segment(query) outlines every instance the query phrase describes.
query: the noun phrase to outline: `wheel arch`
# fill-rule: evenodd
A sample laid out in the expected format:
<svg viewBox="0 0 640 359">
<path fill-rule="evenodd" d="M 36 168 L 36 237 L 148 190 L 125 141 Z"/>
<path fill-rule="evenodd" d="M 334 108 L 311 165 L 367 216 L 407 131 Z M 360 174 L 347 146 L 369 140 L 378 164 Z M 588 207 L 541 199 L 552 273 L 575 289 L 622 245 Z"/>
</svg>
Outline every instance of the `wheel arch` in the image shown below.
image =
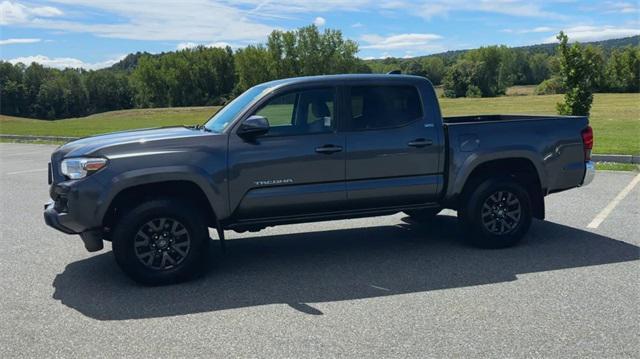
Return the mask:
<svg viewBox="0 0 640 359">
<path fill-rule="evenodd" d="M 489 160 L 478 164 L 465 176 L 464 181 L 460 186 L 455 197 L 454 206 L 458 207 L 480 183 L 487 179 L 502 176 L 506 176 L 511 177 L 524 186 L 530 196 L 532 204 L 532 213 L 534 218 L 544 219 L 545 215 L 544 194 L 542 179 L 541 170 L 530 157 L 509 157 Z"/>
<path fill-rule="evenodd" d="M 169 180 L 140 183 L 125 187 L 121 189 L 113 195 L 106 209 L 102 218 L 102 225 L 105 227 L 112 227 L 117 220 L 118 216 L 122 214 L 126 209 L 131 207 L 146 200 L 163 197 L 173 197 L 182 199 L 195 206 L 198 210 L 198 212 L 203 214 L 208 227 L 217 227 L 217 217 L 215 210 L 211 204 L 209 197 L 199 184 L 193 181 L 181 179 L 183 180 Z"/>
</svg>

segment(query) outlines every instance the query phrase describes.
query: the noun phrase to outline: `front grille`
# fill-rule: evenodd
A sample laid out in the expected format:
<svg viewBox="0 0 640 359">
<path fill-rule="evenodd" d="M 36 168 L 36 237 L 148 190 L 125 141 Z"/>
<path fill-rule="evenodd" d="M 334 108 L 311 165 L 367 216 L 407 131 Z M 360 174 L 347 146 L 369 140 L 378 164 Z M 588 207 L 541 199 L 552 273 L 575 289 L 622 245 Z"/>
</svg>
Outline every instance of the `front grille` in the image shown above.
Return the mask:
<svg viewBox="0 0 640 359">
<path fill-rule="evenodd" d="M 54 204 L 54 208 L 57 212 L 62 213 L 64 213 L 68 211 L 68 209 L 67 198 L 63 197 L 59 197 L 55 200 Z"/>
</svg>

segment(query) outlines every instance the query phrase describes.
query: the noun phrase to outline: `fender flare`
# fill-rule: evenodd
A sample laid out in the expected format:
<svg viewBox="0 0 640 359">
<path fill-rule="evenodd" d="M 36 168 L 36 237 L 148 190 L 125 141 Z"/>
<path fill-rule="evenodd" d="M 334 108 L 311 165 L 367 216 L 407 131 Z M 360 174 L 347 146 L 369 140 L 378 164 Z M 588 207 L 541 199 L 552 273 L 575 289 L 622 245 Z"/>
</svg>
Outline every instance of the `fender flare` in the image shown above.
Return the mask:
<svg viewBox="0 0 640 359">
<path fill-rule="evenodd" d="M 525 148 L 502 150 L 498 149 L 491 152 L 480 152 L 472 154 L 465 159 L 465 161 L 461 164 L 460 169 L 454 176 L 454 182 L 448 189 L 447 197 L 451 198 L 461 194 L 472 173 L 480 166 L 491 161 L 502 160 L 524 159 L 530 162 L 534 167 L 537 173 L 541 188 L 547 188 L 547 183 L 546 172 L 542 160 L 538 154 L 533 149 Z"/>
<path fill-rule="evenodd" d="M 103 220 L 109 207 L 118 194 L 129 188 L 142 185 L 172 181 L 184 181 L 193 183 L 200 188 L 207 198 L 207 201 L 216 217 L 227 214 L 228 210 L 219 187 L 206 173 L 203 169 L 195 166 L 185 165 L 179 165 L 177 166 L 166 166 L 138 169 L 124 172 L 112 178 L 107 186 L 108 190 L 103 192 L 99 198 L 96 208 L 96 217 L 101 221 Z"/>
</svg>

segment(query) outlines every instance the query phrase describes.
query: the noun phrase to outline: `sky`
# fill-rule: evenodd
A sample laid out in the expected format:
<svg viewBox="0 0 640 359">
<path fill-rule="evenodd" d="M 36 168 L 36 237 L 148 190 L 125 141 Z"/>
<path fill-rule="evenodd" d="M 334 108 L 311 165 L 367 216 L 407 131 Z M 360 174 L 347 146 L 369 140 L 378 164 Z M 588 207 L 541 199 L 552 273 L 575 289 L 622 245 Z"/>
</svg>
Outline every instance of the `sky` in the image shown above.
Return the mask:
<svg viewBox="0 0 640 359">
<path fill-rule="evenodd" d="M 390 57 L 412 57 L 452 50 L 474 48 L 487 45 L 519 46 L 552 42 L 559 31 L 564 30 L 571 40 L 581 42 L 624 37 L 640 34 L 640 1 L 510 0 L 442 0 L 420 1 L 396 0 L 184 0 L 80 0 L 24 1 L 0 0 L 0 60 L 28 63 L 34 61 L 53 67 L 83 67 L 89 69 L 108 67 L 130 53 L 141 51 L 156 53 L 177 50 L 199 45 L 242 47 L 265 42 L 269 33 L 275 29 L 288 30 L 315 23 L 321 30 L 328 28 L 341 30 L 346 38 L 357 41 L 360 49 L 358 56 L 364 59 Z"/>
</svg>

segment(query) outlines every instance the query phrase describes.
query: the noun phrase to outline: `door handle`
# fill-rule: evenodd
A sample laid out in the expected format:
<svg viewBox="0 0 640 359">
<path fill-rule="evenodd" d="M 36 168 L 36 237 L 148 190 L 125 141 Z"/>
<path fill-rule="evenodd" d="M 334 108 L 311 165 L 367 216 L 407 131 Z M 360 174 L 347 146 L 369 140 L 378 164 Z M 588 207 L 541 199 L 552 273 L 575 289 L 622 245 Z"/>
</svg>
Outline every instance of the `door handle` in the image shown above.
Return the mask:
<svg viewBox="0 0 640 359">
<path fill-rule="evenodd" d="M 416 139 L 407 143 L 408 146 L 413 147 L 421 148 L 422 147 L 430 146 L 434 143 L 432 142 L 434 141 L 422 138 L 417 138 L 419 139 Z"/>
<path fill-rule="evenodd" d="M 338 146 L 329 144 L 328 145 L 324 145 L 316 148 L 315 152 L 319 153 L 328 154 L 339 152 L 343 150 L 342 146 Z"/>
</svg>

